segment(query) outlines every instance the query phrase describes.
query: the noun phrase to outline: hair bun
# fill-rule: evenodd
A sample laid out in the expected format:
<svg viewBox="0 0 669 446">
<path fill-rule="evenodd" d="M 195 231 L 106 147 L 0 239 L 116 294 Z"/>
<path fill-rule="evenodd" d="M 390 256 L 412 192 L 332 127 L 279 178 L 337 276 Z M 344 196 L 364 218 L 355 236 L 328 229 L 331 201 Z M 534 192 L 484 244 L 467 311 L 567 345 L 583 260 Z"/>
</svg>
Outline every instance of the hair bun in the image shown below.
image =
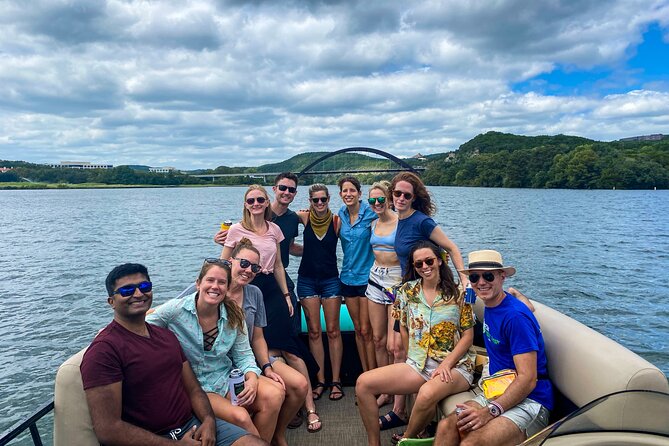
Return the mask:
<svg viewBox="0 0 669 446">
<path fill-rule="evenodd" d="M 244 237 L 239 240 L 238 245 L 247 246 L 245 247 L 252 246 L 253 246 L 253 244 L 251 240 L 245 237 Z"/>
</svg>

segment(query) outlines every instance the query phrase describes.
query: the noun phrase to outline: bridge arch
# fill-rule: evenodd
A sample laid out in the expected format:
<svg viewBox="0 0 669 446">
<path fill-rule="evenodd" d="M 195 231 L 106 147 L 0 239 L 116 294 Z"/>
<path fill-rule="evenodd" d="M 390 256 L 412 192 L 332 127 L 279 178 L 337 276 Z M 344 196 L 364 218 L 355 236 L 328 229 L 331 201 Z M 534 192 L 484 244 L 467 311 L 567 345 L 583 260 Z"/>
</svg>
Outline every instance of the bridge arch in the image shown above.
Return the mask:
<svg viewBox="0 0 669 446">
<path fill-rule="evenodd" d="M 350 147 L 348 148 L 340 149 L 322 156 L 308 165 L 297 174 L 298 177 L 307 174 L 310 170 L 321 162 L 338 154 L 350 152 L 366 152 L 376 154 L 384 157 L 396 163 L 405 169 L 419 175 L 418 170 L 398 157 L 379 149 L 364 147 Z"/>
</svg>

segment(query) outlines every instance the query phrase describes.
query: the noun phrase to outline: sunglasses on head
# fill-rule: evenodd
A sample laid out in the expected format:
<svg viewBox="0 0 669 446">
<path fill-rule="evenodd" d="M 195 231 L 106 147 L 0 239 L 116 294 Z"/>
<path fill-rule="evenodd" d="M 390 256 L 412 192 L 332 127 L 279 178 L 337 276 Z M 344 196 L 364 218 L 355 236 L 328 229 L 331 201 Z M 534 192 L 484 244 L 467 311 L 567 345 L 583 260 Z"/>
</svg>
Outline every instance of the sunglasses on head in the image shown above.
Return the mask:
<svg viewBox="0 0 669 446">
<path fill-rule="evenodd" d="M 321 203 L 325 203 L 328 201 L 329 197 L 315 197 L 310 200 L 315 204 L 316 204 L 320 201 Z"/>
<path fill-rule="evenodd" d="M 231 267 L 231 263 L 227 259 L 213 258 L 206 258 L 205 261 L 206 263 L 220 266 L 224 266 L 229 268 Z"/>
<path fill-rule="evenodd" d="M 386 200 L 386 197 L 381 196 L 381 197 L 372 198 L 368 198 L 368 201 L 370 205 L 374 205 L 378 202 L 380 204 L 384 204 Z"/>
<path fill-rule="evenodd" d="M 264 204 L 266 200 L 266 198 L 261 196 L 260 197 L 252 198 L 248 198 L 245 200 L 248 205 L 253 205 L 256 201 L 260 204 Z"/>
<path fill-rule="evenodd" d="M 423 263 L 424 263 L 428 266 L 433 266 L 434 263 L 436 259 L 436 257 L 432 257 L 434 258 L 430 258 L 423 260 L 418 260 L 413 263 L 414 267 L 417 269 L 419 269 L 423 267 Z"/>
<path fill-rule="evenodd" d="M 121 295 L 123 297 L 128 297 L 134 294 L 137 288 L 141 293 L 146 294 L 152 290 L 152 283 L 149 281 L 144 281 L 137 284 L 130 284 L 120 287 L 113 292 L 112 295 L 117 294 Z"/>
<path fill-rule="evenodd" d="M 259 264 L 251 263 L 249 260 L 241 258 L 235 258 L 235 260 L 238 260 L 241 268 L 246 269 L 250 267 L 251 267 L 251 271 L 255 274 L 256 274 L 261 271 L 261 267 Z"/>
<path fill-rule="evenodd" d="M 414 195 L 411 193 L 401 191 L 397 190 L 394 190 L 392 193 L 395 198 L 399 198 L 403 195 L 406 200 L 410 200 L 412 199 Z"/>
<path fill-rule="evenodd" d="M 480 274 L 478 273 L 471 273 L 468 277 L 471 284 L 474 284 L 478 282 L 481 277 L 487 282 L 493 282 L 495 279 L 495 274 L 492 272 L 484 272 Z"/>
<path fill-rule="evenodd" d="M 287 191 L 290 193 L 296 193 L 297 189 L 296 187 L 292 187 L 284 185 L 279 185 L 277 186 L 278 190 L 283 192 Z"/>
</svg>

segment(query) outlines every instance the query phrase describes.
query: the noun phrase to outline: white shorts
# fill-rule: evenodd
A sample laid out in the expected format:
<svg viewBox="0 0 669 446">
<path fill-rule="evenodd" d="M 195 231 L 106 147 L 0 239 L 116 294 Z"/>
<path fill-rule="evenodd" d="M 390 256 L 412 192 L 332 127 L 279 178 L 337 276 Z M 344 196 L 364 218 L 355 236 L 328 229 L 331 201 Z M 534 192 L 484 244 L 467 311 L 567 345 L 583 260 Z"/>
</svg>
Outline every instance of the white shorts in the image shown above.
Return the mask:
<svg viewBox="0 0 669 446">
<path fill-rule="evenodd" d="M 440 363 L 431 358 L 428 357 L 423 368 L 424 369 L 419 369 L 417 363 L 411 359 L 407 357 L 406 363 L 409 365 L 427 381 L 430 381 L 432 373 L 436 370 Z M 469 384 L 471 386 L 473 382 L 473 375 L 465 369 L 461 367 L 456 365 L 455 370 L 461 374 Z"/>
<path fill-rule="evenodd" d="M 505 411 L 501 416 L 510 420 L 529 438 L 547 426 L 549 419 L 549 411 L 541 404 L 529 398 L 526 398 L 515 406 Z M 479 394 L 472 400 L 485 408 L 490 403 L 483 394 Z"/>
<path fill-rule="evenodd" d="M 375 263 L 370 270 L 369 281 L 366 292 L 366 297 L 373 302 L 384 305 L 390 305 L 394 302 L 385 294 L 381 288 L 389 288 L 401 283 L 401 266 L 381 267 Z"/>
</svg>

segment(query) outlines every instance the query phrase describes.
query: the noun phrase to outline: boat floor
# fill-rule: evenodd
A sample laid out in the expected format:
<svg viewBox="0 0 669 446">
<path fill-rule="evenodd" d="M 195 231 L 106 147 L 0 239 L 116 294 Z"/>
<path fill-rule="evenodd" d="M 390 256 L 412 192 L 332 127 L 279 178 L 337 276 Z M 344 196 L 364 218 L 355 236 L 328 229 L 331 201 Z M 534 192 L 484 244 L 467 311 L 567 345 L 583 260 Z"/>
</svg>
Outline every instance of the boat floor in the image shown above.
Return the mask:
<svg viewBox="0 0 669 446">
<path fill-rule="evenodd" d="M 323 397 L 316 402 L 316 408 L 322 422 L 322 429 L 316 433 L 308 433 L 306 420 L 298 429 L 289 429 L 286 437 L 289 445 L 294 446 L 321 445 L 326 446 L 333 445 L 363 445 L 367 443 L 367 436 L 355 402 L 354 387 L 344 387 L 345 397 L 338 401 L 330 401 L 328 397 L 329 391 L 325 391 Z M 391 446 L 391 434 L 396 433 L 403 433 L 405 426 L 381 432 L 381 444 L 385 446 Z M 393 406 L 387 405 L 379 409 L 379 414 L 386 414 Z"/>
</svg>

